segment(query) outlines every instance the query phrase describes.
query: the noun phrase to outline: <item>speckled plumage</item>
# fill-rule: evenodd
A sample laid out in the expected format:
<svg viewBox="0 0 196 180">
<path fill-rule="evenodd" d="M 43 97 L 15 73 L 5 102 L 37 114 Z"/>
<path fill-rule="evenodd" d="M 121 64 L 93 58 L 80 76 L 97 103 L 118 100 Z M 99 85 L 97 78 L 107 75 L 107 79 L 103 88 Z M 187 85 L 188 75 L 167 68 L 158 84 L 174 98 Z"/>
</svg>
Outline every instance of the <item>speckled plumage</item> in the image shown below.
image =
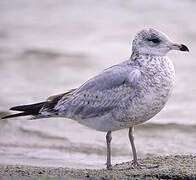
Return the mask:
<svg viewBox="0 0 196 180">
<path fill-rule="evenodd" d="M 133 127 L 150 119 L 158 113 L 165 105 L 170 95 L 174 85 L 175 77 L 174 68 L 172 63 L 166 56 L 168 51 L 173 50 L 188 51 L 188 49 L 185 45 L 173 43 L 166 35 L 156 30 L 150 28 L 148 29 L 144 29 L 137 33 L 133 41 L 131 58 L 119 64 L 113 66 L 105 70 L 101 73 L 89 80 L 80 87 L 72 90 L 66 93 L 50 97 L 44 102 L 28 105 L 12 107 L 11 110 L 22 111 L 21 113 L 6 116 L 2 118 L 8 118 L 27 115 L 33 115 L 33 118 L 42 118 L 58 116 L 73 119 L 84 125 L 100 131 L 107 131 L 106 139 L 107 147 L 107 169 L 112 169 L 111 160 L 111 139 L 112 141 L 111 131 L 118 130 L 124 128 L 129 128 L 129 139 L 131 144 L 133 155 L 133 167 L 149 167 L 138 164 L 136 149 L 134 144 L 133 131 Z M 158 166 L 150 166 L 154 168 Z"/>
<path fill-rule="evenodd" d="M 166 57 L 154 56 L 144 56 L 142 55 L 133 60 L 132 58 L 106 70 L 100 75 L 92 79 L 78 89 L 77 89 L 68 97 L 67 95 L 62 98 L 55 107 L 59 115 L 76 120 L 80 123 L 95 129 L 102 131 L 116 130 L 129 127 L 147 121 L 162 109 L 167 101 L 173 87 L 174 81 L 174 69 L 170 60 Z M 105 87 L 98 83 L 99 88 L 96 89 L 96 84 L 94 84 L 94 80 L 103 83 L 109 82 L 111 84 Z M 44 113 L 45 109 L 41 111 Z"/>
<path fill-rule="evenodd" d="M 79 88 L 67 95 L 67 94 L 60 99 L 54 108 L 54 112 L 44 107 L 40 112 L 41 116 L 52 116 L 55 111 L 56 115 L 73 119 L 82 124 L 100 131 L 111 131 L 130 127 L 144 122 L 148 120 L 158 113 L 164 106 L 173 88 L 174 82 L 174 70 L 172 62 L 164 55 L 162 55 L 159 51 L 155 49 L 154 52 L 146 52 L 148 49 L 144 45 L 143 49 L 145 48 L 145 53 L 141 53 L 140 50 L 141 43 L 139 44 L 138 39 L 141 39 L 145 37 L 150 38 L 148 33 L 142 33 L 142 31 L 137 34 L 133 42 L 133 52 L 131 58 L 119 64 L 113 66 L 107 69 L 100 74 L 92 78 Z M 158 34 L 151 29 L 153 32 L 151 36 L 157 36 L 169 44 L 166 37 L 162 34 Z M 165 52 L 170 50 L 167 48 L 162 50 Z"/>
</svg>

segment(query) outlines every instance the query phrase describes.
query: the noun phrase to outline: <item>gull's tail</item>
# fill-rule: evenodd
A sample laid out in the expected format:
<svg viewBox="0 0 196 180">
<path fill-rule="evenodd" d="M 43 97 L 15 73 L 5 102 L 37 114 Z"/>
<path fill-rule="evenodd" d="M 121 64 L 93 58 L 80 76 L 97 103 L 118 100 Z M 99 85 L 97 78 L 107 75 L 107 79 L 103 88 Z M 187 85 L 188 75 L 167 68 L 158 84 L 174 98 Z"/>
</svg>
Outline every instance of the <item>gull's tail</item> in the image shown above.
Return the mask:
<svg viewBox="0 0 196 180">
<path fill-rule="evenodd" d="M 47 102 L 39 102 L 41 103 L 37 103 L 28 105 L 15 106 L 9 109 L 12 110 L 21 112 L 19 113 L 14 114 L 10 115 L 8 115 L 1 118 L 3 119 L 12 118 L 22 116 L 26 116 L 31 115 L 35 116 L 39 114 L 39 112 L 41 109 Z"/>
<path fill-rule="evenodd" d="M 11 108 L 10 109 L 10 110 L 19 111 L 19 113 L 14 114 L 5 116 L 0 119 L 4 119 L 11 118 L 22 116 L 26 116 L 31 115 L 33 116 L 33 119 L 40 118 L 44 118 L 53 116 L 57 116 L 58 114 L 58 110 L 55 109 L 56 104 L 60 101 L 63 96 L 64 98 L 64 100 L 70 96 L 71 96 L 75 89 L 71 89 L 71 90 L 65 93 L 57 95 L 51 96 L 45 101 L 43 102 L 27 105 L 15 106 Z"/>
</svg>

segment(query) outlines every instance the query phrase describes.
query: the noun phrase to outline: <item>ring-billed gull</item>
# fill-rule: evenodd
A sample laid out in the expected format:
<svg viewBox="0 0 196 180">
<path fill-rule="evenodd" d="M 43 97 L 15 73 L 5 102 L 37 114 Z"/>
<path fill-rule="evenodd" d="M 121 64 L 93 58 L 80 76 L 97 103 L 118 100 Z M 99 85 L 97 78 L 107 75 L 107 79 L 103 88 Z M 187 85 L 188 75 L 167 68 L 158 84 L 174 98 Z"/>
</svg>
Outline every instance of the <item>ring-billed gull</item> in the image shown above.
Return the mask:
<svg viewBox="0 0 196 180">
<path fill-rule="evenodd" d="M 46 101 L 39 103 L 28 105 L 16 106 L 9 109 L 22 112 L 20 113 L 6 116 L 2 118 L 9 118 L 28 115 L 33 115 L 33 118 L 62 117 L 73 119 L 84 125 L 97 130 L 107 132 L 106 136 L 107 148 L 107 169 L 112 169 L 111 160 L 111 141 L 112 139 L 111 132 L 117 130 L 125 128 L 129 128 L 129 137 L 133 154 L 133 167 L 139 167 L 143 166 L 138 163 L 136 151 L 134 143 L 133 132 L 133 127 L 150 119 L 158 113 L 165 105 L 170 95 L 174 85 L 175 75 L 173 64 L 165 55 L 171 50 L 189 51 L 185 45 L 173 43 L 166 35 L 152 28 L 148 28 L 140 31 L 135 35 L 132 46 L 132 54 L 129 59 L 111 67 L 89 80 L 77 89 L 73 89 L 63 94 L 49 97 Z"/>
</svg>

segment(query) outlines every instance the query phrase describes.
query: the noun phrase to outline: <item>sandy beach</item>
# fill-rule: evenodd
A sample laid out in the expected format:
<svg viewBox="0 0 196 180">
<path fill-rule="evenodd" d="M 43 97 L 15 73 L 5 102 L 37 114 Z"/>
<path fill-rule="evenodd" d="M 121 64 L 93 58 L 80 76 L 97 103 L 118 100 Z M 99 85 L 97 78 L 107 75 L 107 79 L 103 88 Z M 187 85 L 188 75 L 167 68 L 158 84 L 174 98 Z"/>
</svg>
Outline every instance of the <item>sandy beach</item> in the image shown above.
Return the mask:
<svg viewBox="0 0 196 180">
<path fill-rule="evenodd" d="M 161 179 L 185 179 L 187 180 L 196 179 L 196 156 L 181 156 L 177 155 L 175 156 L 160 156 L 154 157 L 156 156 L 150 156 L 140 161 L 140 163 L 149 164 L 158 164 L 159 166 L 158 168 L 146 169 L 134 169 L 130 168 L 131 166 L 131 162 L 127 162 L 115 165 L 113 170 L 109 171 L 105 169 L 74 169 L 62 167 L 43 167 L 15 165 L 0 165 L 0 180 L 15 180 L 19 179 L 23 180 L 31 180 L 29 179 L 38 180 L 42 180 L 51 179 L 55 180 L 60 179 L 64 180 L 83 179 L 94 180 L 125 179 L 154 179 L 152 180 Z"/>
</svg>

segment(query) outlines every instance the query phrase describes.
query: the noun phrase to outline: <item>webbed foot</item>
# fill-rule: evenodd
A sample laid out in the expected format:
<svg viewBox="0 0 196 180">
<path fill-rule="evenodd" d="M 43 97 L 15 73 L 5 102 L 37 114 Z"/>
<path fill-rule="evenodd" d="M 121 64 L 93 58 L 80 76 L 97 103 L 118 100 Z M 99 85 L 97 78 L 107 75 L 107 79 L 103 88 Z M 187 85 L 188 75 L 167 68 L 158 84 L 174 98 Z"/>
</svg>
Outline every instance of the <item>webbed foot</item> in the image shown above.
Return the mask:
<svg viewBox="0 0 196 180">
<path fill-rule="evenodd" d="M 138 161 L 134 162 L 133 160 L 132 164 L 132 168 L 145 169 L 158 168 L 159 166 L 159 164 L 140 164 Z"/>
</svg>

